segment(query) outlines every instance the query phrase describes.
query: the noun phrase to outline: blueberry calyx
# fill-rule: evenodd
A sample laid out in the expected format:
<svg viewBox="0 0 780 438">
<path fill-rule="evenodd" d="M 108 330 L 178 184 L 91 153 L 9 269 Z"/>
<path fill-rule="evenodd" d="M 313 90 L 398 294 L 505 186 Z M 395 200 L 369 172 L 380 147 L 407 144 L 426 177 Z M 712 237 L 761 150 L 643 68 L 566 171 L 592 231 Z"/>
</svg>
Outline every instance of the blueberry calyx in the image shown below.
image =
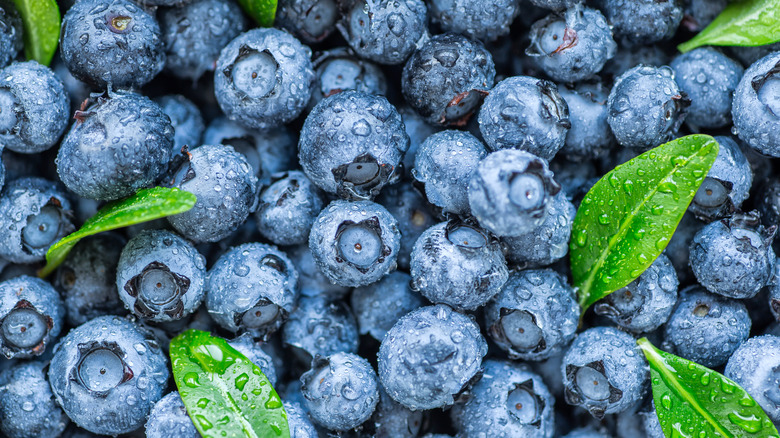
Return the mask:
<svg viewBox="0 0 780 438">
<path fill-rule="evenodd" d="M 22 351 L 31 353 L 36 356 L 42 354 L 45 348 L 45 338 L 54 325 L 52 318 L 39 312 L 29 301 L 23 299 L 18 301 L 14 307 L 0 322 L 0 335 L 3 339 L 2 348 L 3 355 L 10 359 L 18 352 Z M 30 333 L 34 334 L 33 339 L 25 339 Z"/>
<path fill-rule="evenodd" d="M 78 360 L 75 367 L 71 369 L 70 378 L 96 397 L 105 399 L 114 388 L 134 378 L 134 373 L 125 360 L 126 355 L 116 342 L 110 341 L 106 342 L 90 341 L 92 342 L 78 344 Z"/>
<path fill-rule="evenodd" d="M 136 298 L 134 306 L 134 312 L 144 318 L 150 318 L 159 313 L 163 313 L 175 319 L 181 318 L 184 310 L 184 305 L 181 298 L 188 291 L 191 281 L 186 277 L 171 271 L 169 267 L 163 263 L 155 261 L 147 265 L 140 273 L 133 277 L 124 285 L 124 289 L 131 297 Z"/>
<path fill-rule="evenodd" d="M 507 409 L 511 416 L 521 423 L 538 428 L 541 428 L 542 414 L 546 406 L 544 399 L 538 396 L 534 388 L 534 384 L 533 380 L 529 379 L 521 383 L 515 384 L 513 389 L 508 392 L 507 399 Z"/>
</svg>

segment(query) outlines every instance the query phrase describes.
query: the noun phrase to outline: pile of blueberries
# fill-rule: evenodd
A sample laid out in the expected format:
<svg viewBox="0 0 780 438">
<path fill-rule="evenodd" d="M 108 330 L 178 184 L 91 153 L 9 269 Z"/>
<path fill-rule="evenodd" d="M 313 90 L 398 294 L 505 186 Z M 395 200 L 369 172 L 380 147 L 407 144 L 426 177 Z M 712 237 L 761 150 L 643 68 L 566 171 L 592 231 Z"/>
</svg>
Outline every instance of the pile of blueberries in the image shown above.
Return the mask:
<svg viewBox="0 0 780 438">
<path fill-rule="evenodd" d="M 780 422 L 780 290 L 773 239 L 780 219 L 780 182 L 773 169 L 780 154 L 780 47 L 701 48 L 679 55 L 674 46 L 704 28 L 727 4 L 722 0 L 279 0 L 274 28 L 256 28 L 233 0 L 63 0 L 59 51 L 50 68 L 23 58 L 21 18 L 10 4 L 0 4 L 0 262 L 0 436 L 18 438 L 114 436 L 168 438 L 199 437 L 171 378 L 169 340 L 191 327 L 220 335 L 262 369 L 282 397 L 293 437 L 470 437 L 663 438 L 650 396 L 649 367 L 634 341 L 644 335 L 661 348 L 726 374 L 747 390 L 775 422 Z M 720 146 L 718 157 L 664 253 L 633 282 L 598 302 L 577 328 L 581 311 L 571 281 L 567 256 L 576 207 L 590 187 L 609 170 L 652 147 L 693 132 L 714 135 Z M 50 278 L 37 278 L 48 248 L 108 203 L 152 186 L 176 187 L 198 196 L 194 208 L 181 214 L 84 239 Z"/>
</svg>

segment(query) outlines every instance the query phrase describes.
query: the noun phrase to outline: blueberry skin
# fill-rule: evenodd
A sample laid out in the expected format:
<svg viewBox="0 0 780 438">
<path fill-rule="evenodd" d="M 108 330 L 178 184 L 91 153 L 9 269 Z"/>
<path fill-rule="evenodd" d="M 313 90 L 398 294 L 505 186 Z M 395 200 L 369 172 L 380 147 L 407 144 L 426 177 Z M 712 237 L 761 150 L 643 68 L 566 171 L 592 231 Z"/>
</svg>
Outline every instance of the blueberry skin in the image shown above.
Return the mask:
<svg viewBox="0 0 780 438">
<path fill-rule="evenodd" d="M 397 271 L 389 274 L 375 283 L 354 289 L 352 293 L 350 303 L 357 320 L 360 334 L 368 334 L 378 341 L 382 340 L 385 335 L 400 318 L 410 312 L 424 305 L 422 297 L 411 289 L 410 284 L 413 277 L 403 272 Z"/>
<path fill-rule="evenodd" d="M 564 349 L 574 338 L 579 320 L 579 307 L 572 289 L 561 275 L 549 269 L 514 271 L 499 292 L 485 307 L 485 324 L 487 332 L 500 348 L 507 352 L 510 359 L 536 361 L 547 359 Z"/>
<path fill-rule="evenodd" d="M 606 154 L 615 145 L 615 140 L 607 120 L 607 102 L 609 90 L 599 82 L 585 82 L 572 86 L 558 86 L 559 95 L 567 102 L 571 127 L 567 133 L 564 145 L 560 152 L 568 159 L 579 163 L 584 160 L 597 158 Z"/>
<path fill-rule="evenodd" d="M 728 53 L 745 67 L 749 67 L 758 60 L 770 54 L 780 50 L 780 42 L 752 47 L 730 47 Z"/>
<path fill-rule="evenodd" d="M 612 25 L 615 35 L 624 37 L 633 43 L 647 45 L 671 38 L 674 34 L 683 17 L 683 11 L 679 0 L 604 0 L 602 7 L 605 15 Z"/>
<path fill-rule="evenodd" d="M 316 81 L 309 105 L 312 108 L 323 99 L 337 93 L 348 90 L 355 90 L 366 94 L 387 95 L 387 80 L 382 70 L 375 64 L 358 58 L 351 49 L 344 47 L 338 47 L 318 54 L 312 61 L 315 69 Z"/>
<path fill-rule="evenodd" d="M 559 11 L 567 9 L 573 6 L 578 3 L 577 0 L 531 0 L 531 4 L 540 8 L 548 9 L 556 11 Z"/>
<path fill-rule="evenodd" d="M 262 349 L 259 343 L 256 343 L 249 333 L 245 333 L 233 339 L 228 341 L 228 344 L 249 359 L 255 366 L 259 367 L 273 387 L 277 384 L 277 372 L 271 356 Z"/>
<path fill-rule="evenodd" d="M 312 227 L 309 237 L 309 246 L 317 266 L 330 281 L 341 286 L 356 287 L 373 283 L 395 269 L 400 243 L 400 234 L 396 219 L 381 205 L 368 201 L 349 202 L 340 200 L 331 202 L 320 214 Z"/>
<path fill-rule="evenodd" d="M 468 196 L 472 214 L 481 226 L 499 236 L 518 236 L 532 232 L 544 223 L 548 213 L 548 205 L 552 203 L 553 198 L 560 190 L 560 185 L 552 179 L 553 175 L 545 161 L 539 157 L 521 150 L 505 149 L 490 154 L 482 160 L 468 182 Z"/>
<path fill-rule="evenodd" d="M 374 435 L 375 438 L 415 438 L 419 436 L 420 431 L 423 427 L 424 415 L 424 411 L 413 411 L 408 409 L 391 398 L 381 386 L 379 388 L 379 402 L 373 415 Z"/>
<path fill-rule="evenodd" d="M 780 180 L 776 177 L 771 177 L 762 184 L 756 194 L 755 206 L 759 213 L 763 224 L 768 226 L 780 224 Z M 757 176 L 754 180 L 760 180 Z"/>
<path fill-rule="evenodd" d="M 110 93 L 108 98 L 100 98 L 85 110 L 76 113 L 77 120 L 62 141 L 56 161 L 58 174 L 63 183 L 72 191 L 82 197 L 99 200 L 114 200 L 134 194 L 138 189 L 151 186 L 166 170 L 173 151 L 174 130 L 169 118 L 158 105 L 146 97 L 131 93 Z M 93 2 L 89 0 L 79 5 Z"/>
<path fill-rule="evenodd" d="M 354 317 L 347 306 L 341 301 L 331 301 L 321 297 L 302 297 L 283 328 L 282 337 L 283 346 L 291 347 L 297 358 L 308 365 L 315 356 L 329 356 L 339 352 L 356 353 L 358 346 L 358 328 Z"/>
<path fill-rule="evenodd" d="M 44 371 L 47 365 L 43 362 L 34 361 L 32 362 L 19 362 L 9 369 L 0 374 L 0 430 L 7 438 L 57 438 L 62 434 L 69 422 L 68 418 L 54 400 L 51 390 Z"/>
<path fill-rule="evenodd" d="M 403 63 L 416 48 L 418 42 L 427 34 L 427 10 L 424 2 L 420 0 L 402 0 L 391 2 L 372 0 L 357 0 L 348 5 L 344 12 L 343 19 L 336 25 L 343 37 L 359 56 L 381 64 L 393 65 Z"/>
<path fill-rule="evenodd" d="M 114 233 L 101 233 L 78 242 L 57 270 L 54 279 L 54 285 L 62 295 L 65 306 L 68 324 L 75 327 L 82 324 L 95 317 L 112 314 L 116 314 L 123 311 L 123 304 L 120 300 L 116 286 L 116 269 L 122 249 L 126 243 L 125 239 Z"/>
<path fill-rule="evenodd" d="M 188 242 L 176 234 L 166 230 L 145 230 L 135 236 L 125 245 L 117 265 L 116 287 L 126 308 L 141 318 L 149 321 L 162 322 L 178 320 L 194 312 L 200 305 L 203 299 L 206 273 L 205 258 Z"/>
<path fill-rule="evenodd" d="M 698 282 L 710 291 L 727 297 L 741 299 L 753 297 L 772 280 L 776 257 L 771 245 L 775 230 L 765 230 L 763 226 L 757 226 L 758 219 L 754 212 L 743 215 L 736 215 L 731 218 L 713 222 L 703 227 L 694 237 L 689 249 L 690 253 L 689 263 Z"/>
<path fill-rule="evenodd" d="M 486 98 L 479 113 L 479 129 L 488 147 L 494 151 L 511 148 L 527 151 L 547 160 L 551 159 L 564 145 L 566 136 L 570 126 L 568 105 L 558 92 L 556 85 L 548 81 L 526 76 L 514 76 L 503 80 L 497 84 Z"/>
<path fill-rule="evenodd" d="M 0 5 L 0 66 L 4 67 L 12 61 L 23 47 L 23 30 L 22 21 L 15 7 L 10 4 Z"/>
<path fill-rule="evenodd" d="M 777 98 L 779 80 L 778 67 L 780 63 L 780 53 L 774 52 L 753 63 L 745 72 L 736 88 L 732 105 L 732 114 L 734 127 L 740 139 L 759 152 L 774 157 L 780 157 L 780 135 L 775 127 L 779 124 L 780 102 Z"/>
<path fill-rule="evenodd" d="M 629 408 L 643 397 L 646 389 L 646 382 L 649 376 L 647 364 L 633 337 L 626 333 L 611 327 L 595 327 L 580 333 L 565 354 L 561 367 L 565 388 L 565 398 L 567 403 L 585 408 L 597 419 L 603 418 L 605 414 L 619 413 Z M 581 379 L 585 385 L 590 379 L 602 383 L 601 388 L 594 385 L 582 388 L 579 383 Z M 605 383 L 608 390 L 602 389 Z"/>
<path fill-rule="evenodd" d="M 484 436 L 485 430 L 490 430 L 493 437 L 502 438 L 524 437 L 533 438 L 552 438 L 554 430 L 554 408 L 555 398 L 549 391 L 539 375 L 529 371 L 525 366 L 509 361 L 491 359 L 484 362 L 484 371 L 482 377 L 470 390 L 470 396 L 466 403 L 455 405 L 451 411 L 451 417 L 460 437 L 466 438 Z"/>
<path fill-rule="evenodd" d="M 665 255 L 661 254 L 639 277 L 624 287 L 612 293 L 601 300 L 593 307 L 596 313 L 605 316 L 623 329 L 636 333 L 645 333 L 653 331 L 668 320 L 677 301 L 679 284 L 676 272 L 671 262 Z"/>
<path fill-rule="evenodd" d="M 196 81 L 207 71 L 213 71 L 221 49 L 246 29 L 247 23 L 241 9 L 237 3 L 231 0 L 197 0 L 161 10 L 158 15 L 167 59 L 164 70 L 178 78 Z"/>
<path fill-rule="evenodd" d="M 336 24 L 340 16 L 339 6 L 337 0 L 278 0 L 275 24 L 294 34 L 297 38 L 308 44 L 316 43 L 325 39 L 335 30 Z"/>
<path fill-rule="evenodd" d="M 167 218 L 172 227 L 186 238 L 198 242 L 216 242 L 228 236 L 246 221 L 249 214 L 255 210 L 257 201 L 256 197 L 258 181 L 245 157 L 229 146 L 217 145 L 204 145 L 191 151 L 187 162 L 183 163 L 175 173 L 171 186 L 197 195 L 196 205 L 190 210 Z"/>
<path fill-rule="evenodd" d="M 345 91 L 322 100 L 310 113 L 302 126 L 299 142 L 299 158 L 301 166 L 312 182 L 328 193 L 335 194 L 342 198 L 357 200 L 369 200 L 376 196 L 384 186 L 396 182 L 400 175 L 399 166 L 404 153 L 409 148 L 409 138 L 405 132 L 402 120 L 396 109 L 384 97 L 366 94 L 358 91 Z"/>
<path fill-rule="evenodd" d="M 507 280 L 508 274 L 506 263 L 497 239 L 480 229 L 455 220 L 434 225 L 423 233 L 415 244 L 411 257 L 412 287 L 433 303 L 447 304 L 459 310 L 474 310 L 483 305 L 495 295 Z"/>
<path fill-rule="evenodd" d="M 693 238 L 705 224 L 697 219 L 690 213 L 686 213 L 678 225 L 664 252 L 675 268 L 680 284 L 688 284 L 695 280 L 689 262 L 689 248 Z"/>
<path fill-rule="evenodd" d="M 373 369 L 366 359 L 351 353 L 341 352 L 325 357 L 316 356 L 311 365 L 311 369 L 300 377 L 305 404 L 313 421 L 331 430 L 344 431 L 355 428 L 370 418 L 379 400 L 377 377 Z"/>
<path fill-rule="evenodd" d="M 665 327 L 664 336 L 664 346 L 669 346 L 669 351 L 707 367 L 712 368 L 724 364 L 738 347 L 748 339 L 752 321 L 744 304 L 740 301 L 709 293 L 699 286 L 693 286 L 681 291 L 677 304 Z"/>
<path fill-rule="evenodd" d="M 288 400 L 283 402 L 285 412 L 287 416 L 287 421 L 291 438 L 318 438 L 318 434 L 316 429 L 304 408 L 299 403 L 290 401 Z"/>
<path fill-rule="evenodd" d="M 231 119 L 249 128 L 260 129 L 269 129 L 281 124 L 288 123 L 300 115 L 310 98 L 315 75 L 311 63 L 311 50 L 285 31 L 271 28 L 256 28 L 243 33 L 231 41 L 223 48 L 217 61 L 214 77 L 215 95 L 222 111 Z"/>
<path fill-rule="evenodd" d="M 540 267 L 549 265 L 561 259 L 567 254 L 573 221 L 576 214 L 576 209 L 572 203 L 568 201 L 565 192 L 559 191 L 548 203 L 546 217 L 540 226 L 528 233 L 512 237 L 507 236 L 501 238 L 504 249 L 504 253 L 508 263 L 516 265 L 523 269 Z"/>
<path fill-rule="evenodd" d="M 616 78 L 637 65 L 642 65 L 660 67 L 664 65 L 668 65 L 671 61 L 671 57 L 658 45 L 642 46 L 635 46 L 620 44 L 615 56 L 606 62 L 602 72 L 606 77 Z"/>
<path fill-rule="evenodd" d="M 48 373 L 50 385 L 57 401 L 73 422 L 93 433 L 105 435 L 114 435 L 131 432 L 144 424 L 154 404 L 161 399 L 169 377 L 167 359 L 152 335 L 130 321 L 114 316 L 102 316 L 94 319 L 70 331 L 55 347 Z M 98 368 L 107 372 L 98 373 Z"/>
<path fill-rule="evenodd" d="M 780 391 L 778 391 L 778 383 L 780 383 L 780 374 L 778 370 L 780 366 L 780 338 L 772 335 L 764 335 L 755 337 L 749 339 L 736 349 L 729 359 L 724 371 L 724 375 L 732 380 L 748 392 L 767 414 L 773 422 L 780 421 L 780 408 L 777 403 L 780 399 Z"/>
<path fill-rule="evenodd" d="M 259 203 L 256 213 L 256 221 L 261 235 L 275 244 L 280 245 L 296 245 L 308 242 L 309 232 L 317 216 L 323 208 L 323 202 L 318 189 L 306 176 L 302 171 L 291 171 L 283 174 L 278 174 L 272 179 L 273 183 L 260 194 Z"/>
<path fill-rule="evenodd" d="M 429 123 L 412 108 L 407 105 L 401 105 L 398 109 L 403 121 L 406 132 L 410 139 L 410 145 L 403 158 L 403 165 L 407 172 L 413 169 L 417 151 L 426 138 L 442 129 L 440 127 Z"/>
<path fill-rule="evenodd" d="M 296 270 L 285 254 L 274 247 L 259 243 L 247 243 L 231 249 L 221 256 L 208 272 L 205 303 L 211 317 L 223 328 L 232 332 L 247 331 L 255 337 L 266 337 L 280 328 L 288 316 L 293 310 L 298 297 L 296 287 L 298 275 Z"/>
<path fill-rule="evenodd" d="M 718 136 L 714 138 L 719 144 L 718 154 L 704 181 L 694 197 L 689 209 L 698 219 L 709 222 L 728 216 L 741 206 L 742 202 L 748 198 L 753 179 L 753 172 L 749 162 L 736 142 L 730 137 Z"/>
<path fill-rule="evenodd" d="M 41 152 L 50 148 L 58 142 L 69 122 L 70 100 L 63 83 L 52 70 L 34 61 L 14 63 L 0 71 L 0 109 L 3 115 L 0 119 L 0 140 L 5 147 L 16 152 L 29 154 Z"/>
<path fill-rule="evenodd" d="M 338 300 L 342 298 L 349 292 L 350 288 L 332 283 L 322 272 L 317 265 L 307 243 L 302 245 L 286 248 L 288 256 L 295 266 L 299 276 L 299 288 L 301 296 L 310 297 L 320 296 L 334 300 Z"/>
<path fill-rule="evenodd" d="M 609 95 L 608 102 L 608 122 L 619 144 L 627 148 L 647 149 L 657 146 L 670 140 L 675 137 L 687 113 L 687 108 L 690 102 L 685 92 L 681 90 L 675 81 L 673 70 L 667 66 L 654 67 L 640 65 L 629 70 L 618 77 Z"/>
<path fill-rule="evenodd" d="M 376 201 L 385 207 L 398 222 L 398 227 L 401 234 L 401 241 L 397 261 L 398 269 L 409 270 L 412 249 L 419 236 L 428 228 L 438 222 L 429 204 L 409 182 L 402 182 L 385 188 L 379 196 Z"/>
<path fill-rule="evenodd" d="M 487 352 L 487 344 L 472 317 L 454 311 L 448 306 L 439 304 L 420 308 L 401 318 L 386 335 L 380 346 L 378 357 L 378 376 L 383 387 L 394 400 L 412 410 L 434 409 L 452 405 L 455 401 L 455 397 L 480 375 L 482 359 Z"/>
<path fill-rule="evenodd" d="M 670 65 L 675 73 L 675 80 L 691 99 L 691 103 L 686 120 L 688 124 L 703 128 L 717 128 L 727 126 L 731 121 L 731 107 L 735 90 L 744 72 L 741 65 L 714 48 L 702 47 L 680 55 L 673 60 Z"/>
<path fill-rule="evenodd" d="M 493 87 L 496 73 L 491 53 L 479 42 L 454 33 L 447 33 L 432 37 L 413 53 L 405 65 L 402 74 L 402 92 L 407 103 L 429 123 L 442 126 L 464 126 L 473 112 L 477 110 L 487 92 Z"/>
<path fill-rule="evenodd" d="M 174 133 L 173 152 L 179 152 L 184 145 L 192 148 L 199 146 L 201 137 L 205 129 L 204 121 L 199 109 L 193 102 L 181 95 L 170 94 L 157 97 L 154 100 L 161 108 L 166 115 L 170 118 Z"/>
<path fill-rule="evenodd" d="M 588 79 L 600 71 L 608 59 L 615 55 L 617 45 L 612 38 L 612 32 L 604 16 L 598 10 L 576 5 L 561 14 L 552 14 L 534 23 L 530 31 L 530 45 L 525 51 L 547 75 L 559 82 L 574 82 Z"/>
<path fill-rule="evenodd" d="M 438 24 L 444 32 L 452 32 L 462 34 L 470 38 L 485 41 L 492 41 L 509 33 L 510 26 L 520 11 L 520 0 L 503 0 L 492 2 L 488 4 L 478 0 L 431 0 L 429 4 L 431 19 L 433 23 Z"/>
<path fill-rule="evenodd" d="M 184 404 L 178 391 L 172 391 L 154 404 L 145 426 L 145 433 L 147 438 L 198 438 L 200 435 L 186 411 Z"/>
<path fill-rule="evenodd" d="M 561 438 L 610 438 L 610 436 L 604 433 L 600 432 L 596 430 L 592 427 L 586 427 L 573 430 Z"/>
<path fill-rule="evenodd" d="M 75 77 L 96 87 L 103 89 L 109 86 L 115 88 L 138 88 L 147 83 L 162 70 L 166 62 L 166 55 L 160 27 L 154 16 L 148 13 L 140 6 L 129 0 L 112 0 L 108 3 L 101 0 L 76 1 L 63 16 L 59 40 L 60 56 Z"/>
<path fill-rule="evenodd" d="M 18 358 L 22 359 L 29 358 L 43 354 L 48 345 L 55 340 L 60 333 L 64 322 L 65 312 L 62 302 L 56 290 L 47 282 L 38 278 L 24 275 L 0 282 L 0 352 L 8 359 Z"/>
<path fill-rule="evenodd" d="M 468 196 L 468 186 L 469 180 L 481 160 L 487 156 L 488 152 L 482 142 L 468 132 L 452 130 L 446 130 L 434 134 L 427 138 L 420 146 L 416 155 L 414 168 L 411 173 L 417 182 L 424 184 L 426 197 L 429 202 L 441 208 L 444 213 L 452 213 L 467 216 L 470 212 Z"/>
</svg>

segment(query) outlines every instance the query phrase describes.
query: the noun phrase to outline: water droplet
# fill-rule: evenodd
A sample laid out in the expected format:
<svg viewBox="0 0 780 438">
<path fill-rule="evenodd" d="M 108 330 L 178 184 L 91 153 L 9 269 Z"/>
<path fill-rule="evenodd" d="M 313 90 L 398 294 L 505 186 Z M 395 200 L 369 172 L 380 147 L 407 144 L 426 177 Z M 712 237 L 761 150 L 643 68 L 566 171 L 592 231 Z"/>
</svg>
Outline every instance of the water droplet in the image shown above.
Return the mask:
<svg viewBox="0 0 780 438">
<path fill-rule="evenodd" d="M 763 427 L 761 420 L 757 418 L 753 413 L 748 417 L 740 415 L 739 413 L 733 412 L 728 414 L 729 421 L 738 426 L 744 430 L 750 433 L 756 433 L 760 431 Z"/>
<path fill-rule="evenodd" d="M 235 380 L 235 384 L 237 389 L 241 391 L 243 391 L 244 388 L 246 384 L 249 380 L 249 376 L 245 373 L 240 374 Z"/>
<path fill-rule="evenodd" d="M 185 385 L 191 388 L 197 388 L 200 386 L 198 373 L 191 372 L 186 374 L 185 373 L 184 379 Z"/>
</svg>

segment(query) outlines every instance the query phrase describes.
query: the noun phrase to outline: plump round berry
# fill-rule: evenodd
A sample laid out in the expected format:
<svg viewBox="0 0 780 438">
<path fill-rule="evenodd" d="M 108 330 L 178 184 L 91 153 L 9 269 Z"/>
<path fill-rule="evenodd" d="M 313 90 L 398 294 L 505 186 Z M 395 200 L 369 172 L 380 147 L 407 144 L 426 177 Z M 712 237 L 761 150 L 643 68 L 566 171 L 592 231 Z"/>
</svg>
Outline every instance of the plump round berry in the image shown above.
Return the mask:
<svg viewBox="0 0 780 438">
<path fill-rule="evenodd" d="M 165 49 L 159 25 L 154 16 L 147 12 L 140 6 L 129 0 L 113 0 L 106 2 L 99 0 L 89 0 L 75 2 L 64 15 L 60 33 L 60 55 L 70 71 L 76 78 L 100 88 L 110 86 L 116 88 L 139 88 L 157 75 L 163 68 L 166 62 Z"/>
<path fill-rule="evenodd" d="M 257 178 L 245 157 L 229 146 L 217 145 L 204 145 L 191 151 L 188 159 L 175 171 L 171 186 L 192 193 L 198 197 L 195 205 L 190 211 L 167 217 L 170 224 L 186 238 L 200 242 L 216 242 L 226 237 L 244 223 L 249 215 L 256 207 Z"/>
<path fill-rule="evenodd" d="M 732 106 L 733 125 L 739 138 L 760 153 L 774 157 L 780 157 L 780 132 L 776 129 L 780 120 L 780 102 L 778 98 L 780 86 L 780 53 L 774 52 L 757 61 L 746 70 L 735 91 Z"/>
<path fill-rule="evenodd" d="M 401 318 L 386 335 L 380 346 L 378 357 L 378 375 L 383 387 L 393 399 L 412 410 L 433 409 L 452 405 L 460 392 L 468 387 L 480 370 L 482 359 L 487 352 L 487 344 L 472 318 L 454 311 L 446 305 L 434 305 L 418 309 Z"/>
<path fill-rule="evenodd" d="M 391 273 L 375 283 L 357 288 L 352 292 L 350 304 L 358 322 L 360 334 L 368 334 L 380 342 L 384 336 L 401 317 L 414 310 L 424 305 L 423 300 L 420 295 L 411 289 L 410 284 L 412 280 L 410 275 L 399 271 Z"/>
<path fill-rule="evenodd" d="M 299 287 L 301 296 L 313 297 L 318 296 L 325 297 L 331 299 L 341 299 L 349 292 L 350 288 L 332 283 L 322 272 L 315 261 L 307 242 L 306 244 L 285 248 L 288 256 L 295 266 L 299 274 Z"/>
<path fill-rule="evenodd" d="M 569 8 L 573 6 L 578 3 L 577 0 L 530 0 L 531 4 L 540 8 L 548 9 L 556 11 L 561 11 Z"/>
<path fill-rule="evenodd" d="M 688 209 L 698 218 L 708 222 L 725 217 L 741 207 L 742 202 L 748 198 L 753 179 L 753 172 L 749 162 L 736 142 L 731 137 L 719 136 L 715 138 L 719 145 L 718 155 L 710 170 L 695 195 Z"/>
<path fill-rule="evenodd" d="M 327 357 L 338 352 L 356 353 L 358 346 L 358 328 L 354 317 L 347 306 L 342 301 L 330 301 L 321 297 L 302 297 L 283 328 L 282 341 L 285 346 L 292 347 L 293 354 L 302 362 L 309 365 L 314 357 L 319 356 Z"/>
<path fill-rule="evenodd" d="M 148 419 L 145 425 L 145 433 L 147 438 L 198 438 L 200 436 L 187 412 L 180 395 L 178 391 L 172 391 L 154 404 Z"/>
<path fill-rule="evenodd" d="M 317 216 L 323 207 L 323 202 L 318 188 L 312 184 L 303 172 L 297 171 L 292 171 L 281 174 L 276 174 L 272 180 L 274 182 L 260 194 L 259 204 L 256 213 L 256 221 L 261 235 L 277 245 L 296 245 L 308 242 L 309 233 Z"/>
<path fill-rule="evenodd" d="M 674 34 L 683 17 L 683 12 L 680 0 L 606 0 L 603 4 L 604 14 L 612 25 L 616 36 L 626 37 L 630 42 L 638 44 L 651 44 L 666 39 L 671 38 Z"/>
<path fill-rule="evenodd" d="M 180 152 L 182 147 L 186 146 L 190 149 L 197 147 L 201 144 L 200 140 L 205 128 L 204 121 L 198 106 L 184 96 L 176 94 L 168 94 L 153 99 L 161 108 L 164 113 L 170 118 L 174 133 L 173 152 Z"/>
<path fill-rule="evenodd" d="M 400 243 L 400 235 L 395 218 L 381 205 L 368 201 L 349 202 L 345 201 L 333 201 L 320 213 L 311 230 L 309 237 L 309 246 L 315 261 L 324 274 L 331 282 L 344 286 L 355 287 L 373 283 L 388 273 L 395 269 Z"/>
<path fill-rule="evenodd" d="M 386 95 L 387 89 L 387 80 L 382 70 L 376 64 L 357 58 L 353 51 L 346 47 L 339 47 L 318 54 L 312 61 L 315 69 L 316 81 L 309 106 L 313 107 L 323 99 L 343 91 L 354 90 L 367 94 Z"/>
<path fill-rule="evenodd" d="M 747 392 L 760 406 L 773 422 L 780 421 L 780 338 L 772 335 L 764 335 L 749 339 L 733 352 L 726 365 L 724 375 L 731 379 Z"/>
<path fill-rule="evenodd" d="M 310 99 L 314 77 L 311 61 L 311 50 L 285 31 L 271 28 L 257 28 L 241 34 L 223 48 L 217 61 L 214 77 L 215 95 L 222 111 L 231 119 L 249 128 L 268 129 L 295 119 L 303 110 Z"/>
<path fill-rule="evenodd" d="M 17 363 L 0 374 L 0 431 L 8 438 L 56 438 L 62 434 L 69 422 L 68 418 L 54 400 L 45 372 L 48 363 L 35 361 Z"/>
<path fill-rule="evenodd" d="M 277 384 L 277 371 L 272 357 L 261 348 L 261 344 L 255 341 L 250 333 L 246 332 L 233 339 L 228 341 L 228 344 L 246 357 L 256 366 L 260 368 L 273 387 Z"/>
<path fill-rule="evenodd" d="M 379 400 L 377 377 L 373 369 L 366 359 L 351 353 L 340 352 L 326 357 L 316 357 L 311 365 L 311 369 L 301 376 L 302 390 L 305 404 L 312 419 L 317 423 L 331 430 L 344 431 L 355 428 L 370 418 Z"/>
<path fill-rule="evenodd" d="M 299 148 L 299 158 L 301 166 L 311 181 L 325 191 L 346 199 L 367 200 L 376 196 L 385 185 L 394 183 L 400 175 L 398 166 L 410 143 L 401 118 L 397 111 L 384 97 L 371 95 L 355 91 L 345 91 L 324 99 L 314 108 L 306 119 L 300 133 Z"/>
<path fill-rule="evenodd" d="M 380 384 L 379 391 L 380 400 L 373 417 L 373 423 L 376 438 L 417 438 L 423 426 L 424 416 L 424 411 L 413 411 L 405 407 L 391 398 L 383 389 Z"/>
<path fill-rule="evenodd" d="M 114 200 L 134 194 L 138 189 L 150 186 L 166 171 L 173 151 L 174 130 L 169 118 L 158 105 L 146 97 L 131 93 L 112 93 L 107 97 L 100 97 L 83 111 L 76 112 L 76 121 L 62 141 L 56 161 L 58 175 L 67 188 L 85 198 L 100 200 Z"/>
<path fill-rule="evenodd" d="M 492 41 L 509 33 L 511 24 L 520 11 L 520 0 L 505 0 L 495 1 L 487 4 L 478 0 L 433 0 L 428 3 L 432 22 L 438 24 L 444 32 L 452 32 L 462 34 L 470 38 L 486 41 Z"/>
<path fill-rule="evenodd" d="M 401 242 L 397 262 L 399 269 L 409 270 L 411 253 L 416 241 L 423 232 L 431 226 L 438 222 L 429 204 L 409 182 L 401 182 L 401 183 L 386 187 L 377 199 L 378 203 L 384 206 L 398 222 L 398 227 L 401 234 Z"/>
<path fill-rule="evenodd" d="M 168 365 L 165 355 L 151 334 L 130 321 L 112 316 L 102 316 L 94 319 L 70 331 L 55 347 L 48 373 L 50 385 L 56 399 L 70 419 L 79 426 L 93 433 L 105 435 L 115 435 L 134 431 L 143 425 L 156 402 L 161 399 L 169 377 Z"/>
<path fill-rule="evenodd" d="M 22 21 L 16 8 L 10 2 L 0 6 L 0 68 L 8 65 L 17 55 L 23 47 L 23 28 Z"/>
<path fill-rule="evenodd" d="M 574 86 L 562 86 L 558 88 L 559 93 L 566 102 L 569 112 L 571 127 L 567 133 L 564 145 L 560 152 L 567 158 L 580 164 L 583 159 L 591 159 L 604 156 L 616 142 L 607 121 L 607 102 L 609 90 L 600 83 L 583 82 Z"/>
<path fill-rule="evenodd" d="M 40 356 L 51 342 L 56 339 L 60 332 L 64 323 L 65 311 L 59 295 L 55 289 L 47 282 L 36 277 L 23 275 L 0 282 L 0 352 L 7 358 L 30 358 L 34 356 Z"/>
<path fill-rule="evenodd" d="M 422 143 L 431 135 L 441 130 L 440 126 L 428 123 L 424 118 L 408 105 L 403 105 L 398 108 L 399 113 L 401 114 L 405 129 L 410 139 L 410 146 L 404 156 L 403 161 L 404 168 L 408 170 L 413 169 L 417 151 Z"/>
<path fill-rule="evenodd" d="M 318 432 L 311 420 L 307 412 L 300 403 L 292 401 L 286 400 L 283 403 L 285 412 L 287 416 L 287 421 L 291 437 L 296 438 L 318 438 Z"/>
<path fill-rule="evenodd" d="M 534 154 L 549 161 L 563 146 L 570 126 L 568 106 L 557 90 L 556 85 L 548 81 L 525 76 L 515 76 L 503 80 L 497 84 L 486 98 L 479 114 L 479 128 L 486 144 L 493 151 L 510 148 L 520 149 Z"/>
<path fill-rule="evenodd" d="M 429 123 L 445 126 L 449 125 L 464 126 L 473 112 L 477 110 L 487 92 L 493 87 L 495 76 L 495 67 L 491 54 L 480 42 L 469 39 L 459 34 L 448 33 L 432 37 L 415 52 L 404 66 L 402 77 L 402 91 L 407 103 Z"/>
<path fill-rule="evenodd" d="M 340 16 L 338 0 L 279 0 L 274 24 L 283 28 L 292 33 L 305 43 L 311 44 L 319 42 L 325 39 L 335 30 L 336 24 Z"/>
</svg>

